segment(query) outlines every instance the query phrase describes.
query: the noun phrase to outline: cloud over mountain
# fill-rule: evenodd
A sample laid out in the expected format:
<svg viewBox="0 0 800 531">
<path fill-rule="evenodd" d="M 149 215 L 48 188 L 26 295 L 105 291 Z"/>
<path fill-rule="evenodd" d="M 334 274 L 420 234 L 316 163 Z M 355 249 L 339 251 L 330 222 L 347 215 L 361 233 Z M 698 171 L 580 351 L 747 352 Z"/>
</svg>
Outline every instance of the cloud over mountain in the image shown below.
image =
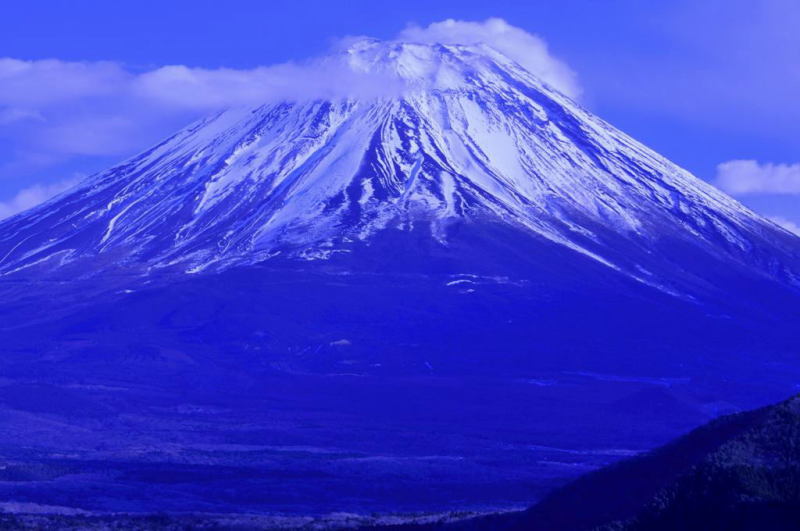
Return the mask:
<svg viewBox="0 0 800 531">
<path fill-rule="evenodd" d="M 571 97 L 578 97 L 581 93 L 576 74 L 568 65 L 551 54 L 543 38 L 511 25 L 501 18 L 491 18 L 483 22 L 474 22 L 449 19 L 441 22 L 433 23 L 426 27 L 411 25 L 398 35 L 398 40 L 414 42 L 469 45 L 482 44 L 488 45 L 512 59 L 550 85 Z"/>
<path fill-rule="evenodd" d="M 715 183 L 721 189 L 732 195 L 739 196 L 753 194 L 800 194 L 800 163 L 790 164 L 760 163 L 754 160 L 732 160 L 718 165 Z"/>
<path fill-rule="evenodd" d="M 0 220 L 37 205 L 57 195 L 73 186 L 78 180 L 78 178 L 74 178 L 48 185 L 35 184 L 19 191 L 14 197 L 7 201 L 0 202 Z"/>
</svg>

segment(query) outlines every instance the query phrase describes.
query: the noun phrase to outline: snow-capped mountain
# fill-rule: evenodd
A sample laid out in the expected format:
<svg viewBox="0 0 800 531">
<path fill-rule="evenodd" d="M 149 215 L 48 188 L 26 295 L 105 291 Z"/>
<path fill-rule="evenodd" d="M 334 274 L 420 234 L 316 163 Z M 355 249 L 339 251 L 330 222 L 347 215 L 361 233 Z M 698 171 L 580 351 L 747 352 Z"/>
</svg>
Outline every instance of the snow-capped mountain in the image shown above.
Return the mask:
<svg viewBox="0 0 800 531">
<path fill-rule="evenodd" d="M 62 196 L 0 224 L 0 274 L 27 274 L 79 266 L 83 272 L 121 268 L 137 271 L 169 270 L 190 273 L 213 271 L 272 259 L 327 260 L 398 231 L 425 231 L 437 245 L 448 247 L 452 232 L 498 224 L 525 238 L 556 246 L 668 292 L 682 291 L 681 282 L 709 282 L 695 270 L 698 255 L 789 284 L 798 285 L 800 241 L 599 119 L 498 52 L 484 46 L 435 45 L 364 40 L 328 59 L 385 82 L 384 93 L 366 97 L 280 103 L 252 109 L 231 109 L 199 121 L 151 149 L 92 178 Z"/>
<path fill-rule="evenodd" d="M 723 411 L 770 402 L 796 391 L 800 375 L 796 323 L 800 316 L 800 239 L 750 211 L 599 119 L 498 52 L 486 47 L 365 41 L 323 60 L 365 82 L 353 95 L 231 109 L 200 120 L 160 144 L 28 212 L 0 221 L 0 406 L 8 471 L 31 481 L 0 481 L 0 500 L 104 512 L 371 513 L 378 512 L 432 514 L 441 510 L 518 506 L 579 471 L 608 463 L 626 452 L 648 449 Z"/>
</svg>

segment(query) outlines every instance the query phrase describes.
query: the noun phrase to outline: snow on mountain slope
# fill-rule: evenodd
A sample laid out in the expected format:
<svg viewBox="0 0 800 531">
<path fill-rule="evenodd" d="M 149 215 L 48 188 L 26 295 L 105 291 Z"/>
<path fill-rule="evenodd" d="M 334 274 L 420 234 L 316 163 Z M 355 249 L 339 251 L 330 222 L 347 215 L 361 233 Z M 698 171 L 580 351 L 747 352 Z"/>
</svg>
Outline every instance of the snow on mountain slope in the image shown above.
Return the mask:
<svg viewBox="0 0 800 531">
<path fill-rule="evenodd" d="M 344 61 L 356 72 L 370 72 L 388 81 L 385 95 L 366 98 L 290 102 L 251 109 L 230 109 L 193 124 L 152 149 L 98 175 L 48 203 L 0 223 L 0 275 L 25 274 L 85 264 L 89 271 L 128 267 L 136 271 L 168 269 L 192 273 L 263 261 L 279 255 L 298 259 L 323 259 L 350 251 L 353 243 L 368 243 L 387 231 L 424 228 L 439 245 L 447 246 L 451 227 L 498 223 L 515 228 L 520 235 L 556 244 L 646 283 L 665 287 L 668 271 L 693 268 L 679 257 L 662 256 L 665 242 L 676 243 L 788 284 L 799 284 L 800 241 L 612 127 L 540 81 L 512 61 L 486 46 L 430 45 L 364 40 L 326 61 Z M 666 264 L 661 271 L 653 271 L 653 262 Z"/>
</svg>

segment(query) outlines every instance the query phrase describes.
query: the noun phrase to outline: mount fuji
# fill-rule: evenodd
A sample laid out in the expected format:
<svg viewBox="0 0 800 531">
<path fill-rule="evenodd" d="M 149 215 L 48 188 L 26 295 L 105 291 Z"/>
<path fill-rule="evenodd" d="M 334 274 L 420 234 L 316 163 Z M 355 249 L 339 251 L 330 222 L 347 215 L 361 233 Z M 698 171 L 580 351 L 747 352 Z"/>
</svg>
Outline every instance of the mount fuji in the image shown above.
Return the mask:
<svg viewBox="0 0 800 531">
<path fill-rule="evenodd" d="M 371 79 L 379 88 L 363 94 L 231 108 L 195 122 L 156 146 L 83 182 L 44 204 L 0 222 L 0 340 L 4 345 L 0 406 L 11 427 L 0 449 L 21 463 L 36 463 L 48 481 L 0 486 L 0 497 L 98 511 L 295 512 L 478 509 L 526 505 L 551 487 L 581 471 L 656 445 L 720 413 L 777 400 L 793 390 L 800 376 L 794 323 L 800 315 L 800 240 L 614 128 L 492 47 L 361 40 L 321 62 Z M 94 497 L 98 484 L 109 494 Z"/>
</svg>

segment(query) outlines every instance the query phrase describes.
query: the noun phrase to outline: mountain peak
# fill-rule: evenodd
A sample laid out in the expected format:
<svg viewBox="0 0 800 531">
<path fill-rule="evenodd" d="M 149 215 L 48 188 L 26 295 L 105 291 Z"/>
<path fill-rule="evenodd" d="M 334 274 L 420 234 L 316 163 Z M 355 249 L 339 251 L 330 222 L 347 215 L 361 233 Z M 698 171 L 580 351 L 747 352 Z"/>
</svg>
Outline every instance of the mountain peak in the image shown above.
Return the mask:
<svg viewBox="0 0 800 531">
<path fill-rule="evenodd" d="M 340 61 L 355 72 L 381 77 L 390 82 L 402 82 L 404 90 L 453 90 L 474 87 L 478 78 L 494 78 L 495 82 L 499 81 L 495 71 L 499 69 L 533 79 L 533 75 L 497 50 L 485 44 L 447 44 L 406 41 L 382 41 L 370 38 L 364 38 L 349 42 L 344 51 L 334 55 L 331 60 Z"/>
</svg>

